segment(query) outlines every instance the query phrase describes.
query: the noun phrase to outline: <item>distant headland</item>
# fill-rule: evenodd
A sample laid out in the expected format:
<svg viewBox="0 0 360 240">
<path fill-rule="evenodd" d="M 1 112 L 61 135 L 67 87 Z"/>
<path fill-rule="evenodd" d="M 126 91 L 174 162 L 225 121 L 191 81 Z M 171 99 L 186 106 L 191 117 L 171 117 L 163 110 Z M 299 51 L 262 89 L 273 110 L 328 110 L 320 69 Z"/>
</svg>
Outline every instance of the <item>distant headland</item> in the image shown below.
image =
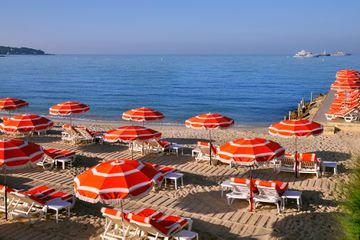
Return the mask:
<svg viewBox="0 0 360 240">
<path fill-rule="evenodd" d="M 0 55 L 49 55 L 42 50 L 41 50 L 30 48 L 24 47 L 16 48 L 18 47 L 0 46 Z"/>
</svg>

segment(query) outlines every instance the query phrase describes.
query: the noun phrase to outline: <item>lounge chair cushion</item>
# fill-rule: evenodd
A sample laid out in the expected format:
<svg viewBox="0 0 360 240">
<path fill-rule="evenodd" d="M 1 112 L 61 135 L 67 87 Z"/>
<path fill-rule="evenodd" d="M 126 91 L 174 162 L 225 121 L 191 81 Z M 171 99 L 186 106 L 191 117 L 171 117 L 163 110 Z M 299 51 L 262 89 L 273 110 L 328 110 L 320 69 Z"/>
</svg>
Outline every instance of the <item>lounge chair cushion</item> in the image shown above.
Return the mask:
<svg viewBox="0 0 360 240">
<path fill-rule="evenodd" d="M 74 151 L 66 150 L 62 150 L 54 148 L 47 148 L 49 149 L 44 149 L 44 151 L 47 155 L 53 159 L 63 158 L 65 157 L 69 158 L 70 157 L 74 157 L 76 153 Z"/>
<path fill-rule="evenodd" d="M 288 186 L 288 184 L 287 182 L 275 181 L 268 181 L 256 180 L 255 184 L 260 186 L 267 187 L 275 187 L 278 193 L 281 195 L 285 192 Z"/>
</svg>

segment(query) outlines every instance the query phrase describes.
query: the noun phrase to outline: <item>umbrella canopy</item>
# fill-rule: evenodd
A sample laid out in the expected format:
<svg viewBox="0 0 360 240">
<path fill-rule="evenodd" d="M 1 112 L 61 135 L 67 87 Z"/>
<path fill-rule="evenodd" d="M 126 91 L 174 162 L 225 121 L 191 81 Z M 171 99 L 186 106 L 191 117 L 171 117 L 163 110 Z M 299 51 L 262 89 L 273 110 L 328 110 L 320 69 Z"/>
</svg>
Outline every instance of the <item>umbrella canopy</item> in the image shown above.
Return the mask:
<svg viewBox="0 0 360 240">
<path fill-rule="evenodd" d="M 306 137 L 312 135 L 317 135 L 322 133 L 323 131 L 323 126 L 320 124 L 313 121 L 301 119 L 296 119 L 298 120 L 286 120 L 282 121 L 272 124 L 269 128 L 269 132 L 271 135 L 283 137 L 288 138 L 295 138 L 295 177 L 297 177 L 297 167 L 298 163 L 297 158 L 297 138 L 302 137 Z"/>
<path fill-rule="evenodd" d="M 24 107 L 29 105 L 28 102 L 19 99 L 13 98 L 2 98 L 4 99 L 0 99 L 0 111 L 9 111 Z"/>
<path fill-rule="evenodd" d="M 285 137 L 307 137 L 307 136 L 320 134 L 324 131 L 322 125 L 313 121 L 300 119 L 298 120 L 285 120 L 272 124 L 269 128 L 269 132 L 271 135 Z"/>
<path fill-rule="evenodd" d="M 147 108 L 143 107 L 141 108 L 137 108 L 129 110 L 123 113 L 122 118 L 125 120 L 140 121 L 138 122 L 151 121 L 160 120 L 164 118 L 165 117 L 162 113 L 151 108 Z"/>
<path fill-rule="evenodd" d="M 154 184 L 164 176 L 151 166 L 140 161 L 124 159 L 120 159 L 118 160 L 113 160 L 101 163 L 89 169 L 78 176 L 74 180 L 74 187 L 76 195 L 79 199 L 89 202 L 94 203 L 100 202 L 109 204 L 113 203 L 117 204 L 124 199 L 134 197 L 139 197 L 149 192 Z"/>
<path fill-rule="evenodd" d="M 190 118 L 187 120 L 185 122 L 186 127 L 196 129 L 213 129 L 226 128 L 231 126 L 234 124 L 234 120 L 230 118 L 220 115 L 222 114 L 213 113 L 209 113 L 207 114 L 201 114 L 194 117 Z"/>
<path fill-rule="evenodd" d="M 87 112 L 91 109 L 90 108 L 88 105 L 78 102 L 69 101 L 67 102 L 63 102 L 53 106 L 49 109 L 49 113 L 52 115 L 63 116 L 68 116 L 74 114 L 82 113 Z"/>
<path fill-rule="evenodd" d="M 334 82 L 331 86 L 331 90 L 341 91 L 345 91 L 350 90 L 360 89 L 360 84 L 356 82 Z"/>
<path fill-rule="evenodd" d="M 161 133 L 149 128 L 144 127 L 140 126 L 125 126 L 106 132 L 103 136 L 104 141 L 109 142 L 116 142 L 121 141 L 130 142 L 136 140 L 145 140 L 152 139 L 156 138 L 156 139 L 161 137 Z"/>
<path fill-rule="evenodd" d="M 29 168 L 35 168 L 37 163 L 38 162 L 43 160 L 44 154 L 42 147 L 40 145 L 19 139 L 12 139 L 8 140 L 0 140 L 0 169 L 4 169 L 4 180 L 5 190 L 4 188 L 5 196 L 4 200 L 5 204 L 5 219 L 7 219 L 7 204 L 6 175 L 6 171 L 11 170 Z"/>
<path fill-rule="evenodd" d="M 19 139 L 13 139 L 7 140 L 0 140 L 0 169 L 8 170 L 28 168 L 36 167 L 36 163 L 43 160 L 44 154 L 42 147 L 40 145 Z"/>
<path fill-rule="evenodd" d="M 236 140 L 229 142 L 221 146 L 218 152 L 218 156 L 222 161 L 231 163 L 233 162 L 237 164 L 247 166 L 262 162 L 269 161 L 275 158 L 283 156 L 285 153 L 285 149 L 277 143 L 272 141 L 260 138 L 249 139 L 245 138 L 241 138 Z"/>
<path fill-rule="evenodd" d="M 0 124 L 0 130 L 7 133 L 27 133 L 37 131 L 41 131 L 50 129 L 53 125 L 54 123 L 50 120 L 42 116 L 35 114 L 22 114 L 24 115 L 19 115 L 12 117 Z"/>
</svg>

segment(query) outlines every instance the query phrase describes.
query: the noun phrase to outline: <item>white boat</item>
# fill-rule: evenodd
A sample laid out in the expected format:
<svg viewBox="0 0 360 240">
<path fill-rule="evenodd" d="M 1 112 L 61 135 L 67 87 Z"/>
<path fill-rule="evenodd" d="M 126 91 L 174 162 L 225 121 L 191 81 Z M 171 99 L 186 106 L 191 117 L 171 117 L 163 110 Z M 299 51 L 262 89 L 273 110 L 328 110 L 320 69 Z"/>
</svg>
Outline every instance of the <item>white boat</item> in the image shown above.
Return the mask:
<svg viewBox="0 0 360 240">
<path fill-rule="evenodd" d="M 314 53 L 303 50 L 302 50 L 298 52 L 292 57 L 301 58 L 308 58 L 319 57 L 319 54 L 314 54 Z"/>
<path fill-rule="evenodd" d="M 340 51 L 337 51 L 339 52 L 331 53 L 330 56 L 348 56 L 351 54 Z"/>
</svg>

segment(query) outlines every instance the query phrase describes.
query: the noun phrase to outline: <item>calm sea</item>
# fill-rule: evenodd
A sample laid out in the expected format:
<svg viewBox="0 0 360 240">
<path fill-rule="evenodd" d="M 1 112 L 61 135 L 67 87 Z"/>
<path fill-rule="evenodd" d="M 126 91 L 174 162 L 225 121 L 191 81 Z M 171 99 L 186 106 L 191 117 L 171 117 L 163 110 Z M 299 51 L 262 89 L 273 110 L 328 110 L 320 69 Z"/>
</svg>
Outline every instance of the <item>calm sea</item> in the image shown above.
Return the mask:
<svg viewBox="0 0 360 240">
<path fill-rule="evenodd" d="M 360 69 L 360 56 L 314 58 L 310 59 L 298 59 L 288 56 L 190 56 L 168 55 L 134 56 L 112 55 L 51 55 L 47 56 L 9 56 L 0 58 L 0 98 L 10 96 L 30 101 L 30 106 L 21 112 L 48 114 L 49 107 L 62 101 L 71 100 L 84 102 L 91 106 L 91 111 L 81 117 L 116 120 L 120 118 L 122 112 L 131 108 L 144 106 L 155 108 L 166 115 L 166 122 L 179 123 L 196 114 L 210 112 L 217 112 L 234 118 L 237 124 L 252 125 L 266 125 L 283 118 L 291 108 L 294 108 L 301 98 L 309 99 L 311 94 L 326 93 L 334 80 L 336 71 L 345 68 Z"/>
</svg>

